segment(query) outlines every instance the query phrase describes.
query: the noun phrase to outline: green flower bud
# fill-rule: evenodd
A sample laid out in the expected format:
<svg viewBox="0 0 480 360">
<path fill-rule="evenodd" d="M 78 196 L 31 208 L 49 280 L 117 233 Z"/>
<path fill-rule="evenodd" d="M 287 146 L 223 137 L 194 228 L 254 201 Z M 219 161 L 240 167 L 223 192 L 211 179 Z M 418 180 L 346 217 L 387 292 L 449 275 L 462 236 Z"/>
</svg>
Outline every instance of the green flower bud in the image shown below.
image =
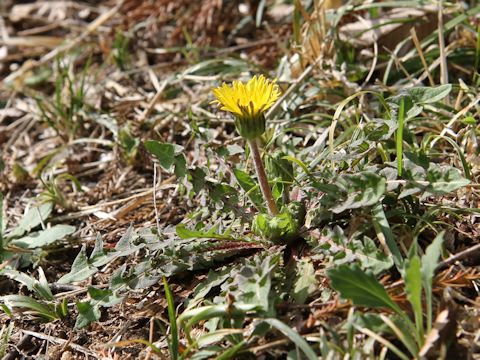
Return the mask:
<svg viewBox="0 0 480 360">
<path fill-rule="evenodd" d="M 305 218 L 305 206 L 299 202 L 291 202 L 280 214 L 273 216 L 263 213 L 257 214 L 253 220 L 252 229 L 254 233 L 264 238 L 277 244 L 285 244 L 299 236 L 299 231 Z"/>
</svg>

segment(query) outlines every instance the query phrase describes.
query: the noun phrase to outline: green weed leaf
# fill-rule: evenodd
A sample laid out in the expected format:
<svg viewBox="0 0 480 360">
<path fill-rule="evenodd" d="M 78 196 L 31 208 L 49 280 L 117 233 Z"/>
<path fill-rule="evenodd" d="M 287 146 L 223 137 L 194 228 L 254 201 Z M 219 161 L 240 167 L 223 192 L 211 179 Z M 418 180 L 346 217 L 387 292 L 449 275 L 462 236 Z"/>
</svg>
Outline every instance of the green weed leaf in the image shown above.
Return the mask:
<svg viewBox="0 0 480 360">
<path fill-rule="evenodd" d="M 263 202 L 263 198 L 258 185 L 250 176 L 249 174 L 237 168 L 233 168 L 233 172 L 240 186 L 247 194 L 252 201 L 259 210 L 264 208 Z"/>
<path fill-rule="evenodd" d="M 75 259 L 72 265 L 71 271 L 63 276 L 58 280 L 58 283 L 63 284 L 67 284 L 69 283 L 82 281 L 86 279 L 97 272 L 99 270 L 90 264 L 87 258 L 86 253 L 86 246 L 84 245 L 79 253 Z"/>
<path fill-rule="evenodd" d="M 122 300 L 122 298 L 116 295 L 112 290 L 108 289 L 102 289 L 96 288 L 92 286 L 88 286 L 88 294 L 90 295 L 91 299 L 95 301 L 96 305 L 100 305 L 106 307 L 110 307 L 120 303 Z"/>
<path fill-rule="evenodd" d="M 153 154 L 159 161 L 162 168 L 168 171 L 170 170 L 175 161 L 175 148 L 173 144 L 163 143 L 153 140 L 148 140 L 144 142 L 145 149 Z"/>
<path fill-rule="evenodd" d="M 383 285 L 378 282 L 375 277 L 364 272 L 356 265 L 342 265 L 328 270 L 327 274 L 331 282 L 331 286 L 345 299 L 351 300 L 355 305 L 380 308 L 388 308 L 401 313 L 399 306 L 390 298 Z"/>
<path fill-rule="evenodd" d="M 299 223 L 287 209 L 279 214 L 273 216 L 268 214 L 262 213 L 257 214 L 253 220 L 252 229 L 254 233 L 261 236 L 265 239 L 280 244 L 285 244 L 290 240 L 294 238 L 298 235 Z"/>
<path fill-rule="evenodd" d="M 87 326 L 91 323 L 100 319 L 101 315 L 100 309 L 96 306 L 92 306 L 90 300 L 85 302 L 77 302 L 76 305 L 78 311 L 78 315 L 76 320 L 75 327 L 77 329 L 81 329 Z"/>
<path fill-rule="evenodd" d="M 300 304 L 304 304 L 307 298 L 316 290 L 318 286 L 318 282 L 315 277 L 315 270 L 311 260 L 304 258 L 296 263 L 296 275 L 293 288 L 292 297 L 296 303 Z"/>
<path fill-rule="evenodd" d="M 11 240 L 10 244 L 23 248 L 29 249 L 38 248 L 44 247 L 52 244 L 57 241 L 62 239 L 71 234 L 75 232 L 76 228 L 72 226 L 68 225 L 55 225 L 50 228 L 40 231 L 32 233 L 24 237 L 17 239 Z"/>
<path fill-rule="evenodd" d="M 39 206 L 30 208 L 26 213 L 22 219 L 19 224 L 12 232 L 8 234 L 8 238 L 15 238 L 21 236 L 26 233 L 30 232 L 30 231 L 38 226 L 48 218 L 51 213 L 53 209 L 54 204 L 50 201 Z"/>
<path fill-rule="evenodd" d="M 217 234 L 217 226 L 212 226 L 208 231 L 192 230 L 188 229 L 184 224 L 180 224 L 176 226 L 176 233 L 180 238 L 185 239 L 193 239 L 197 238 L 199 239 L 203 238 L 208 239 L 222 239 L 229 240 L 233 238 L 227 235 Z"/>
<path fill-rule="evenodd" d="M 408 93 L 411 97 L 414 103 L 418 103 L 425 104 L 434 103 L 439 101 L 446 97 L 450 92 L 452 88 L 452 84 L 447 84 L 434 87 L 414 87 L 407 90 Z"/>
<path fill-rule="evenodd" d="M 407 177 L 409 181 L 406 184 L 399 196 L 399 199 L 403 198 L 407 196 L 421 193 L 421 199 L 424 199 L 430 196 L 440 196 L 448 194 L 456 190 L 469 184 L 471 181 L 463 177 L 458 169 L 451 167 L 441 167 L 438 165 L 430 163 L 427 170 L 417 167 L 413 170 L 410 171 Z"/>
<path fill-rule="evenodd" d="M 353 175 L 346 175 L 339 178 L 337 183 L 338 189 L 334 196 L 338 198 L 334 199 L 331 195 L 328 200 L 332 202 L 330 209 L 335 213 L 340 213 L 346 210 L 360 208 L 373 205 L 380 201 L 386 189 L 386 182 L 385 178 L 370 172 L 365 172 Z"/>
</svg>

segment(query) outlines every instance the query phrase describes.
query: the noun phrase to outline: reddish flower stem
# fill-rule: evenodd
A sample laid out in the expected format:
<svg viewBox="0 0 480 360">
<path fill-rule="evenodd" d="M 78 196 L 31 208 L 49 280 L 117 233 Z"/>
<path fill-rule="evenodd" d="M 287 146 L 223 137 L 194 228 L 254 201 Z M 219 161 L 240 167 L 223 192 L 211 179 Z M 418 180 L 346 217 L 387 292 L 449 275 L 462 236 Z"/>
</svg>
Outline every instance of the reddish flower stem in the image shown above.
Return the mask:
<svg viewBox="0 0 480 360">
<path fill-rule="evenodd" d="M 267 177 L 261 157 L 258 145 L 258 138 L 247 140 L 250 147 L 253 159 L 253 161 L 256 171 L 261 191 L 266 202 L 270 215 L 278 215 L 278 210 L 270 188 Z"/>
</svg>

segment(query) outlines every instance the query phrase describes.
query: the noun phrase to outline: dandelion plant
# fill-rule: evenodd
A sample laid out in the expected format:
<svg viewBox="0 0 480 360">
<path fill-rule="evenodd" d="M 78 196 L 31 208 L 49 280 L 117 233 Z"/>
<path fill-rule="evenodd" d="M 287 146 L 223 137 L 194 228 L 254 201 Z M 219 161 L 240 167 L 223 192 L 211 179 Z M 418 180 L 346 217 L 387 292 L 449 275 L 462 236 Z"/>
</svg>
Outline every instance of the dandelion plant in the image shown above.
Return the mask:
<svg viewBox="0 0 480 360">
<path fill-rule="evenodd" d="M 239 80 L 235 81 L 230 85 L 224 83 L 219 87 L 212 90 L 217 99 L 213 103 L 221 105 L 221 109 L 229 112 L 234 115 L 236 128 L 241 137 L 247 141 L 251 150 L 254 164 L 261 190 L 266 202 L 270 215 L 277 215 L 278 211 L 267 177 L 258 146 L 260 137 L 265 132 L 266 126 L 266 121 L 264 113 L 277 101 L 281 94 L 278 86 L 275 80 L 271 81 L 262 76 L 255 76 L 245 84 Z"/>
</svg>

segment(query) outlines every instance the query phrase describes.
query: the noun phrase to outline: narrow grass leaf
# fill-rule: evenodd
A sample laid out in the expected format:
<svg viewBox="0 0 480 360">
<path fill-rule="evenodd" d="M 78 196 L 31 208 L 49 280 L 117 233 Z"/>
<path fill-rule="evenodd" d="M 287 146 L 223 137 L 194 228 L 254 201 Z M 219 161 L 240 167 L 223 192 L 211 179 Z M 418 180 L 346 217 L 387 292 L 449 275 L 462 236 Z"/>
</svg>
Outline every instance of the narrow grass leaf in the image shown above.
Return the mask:
<svg viewBox="0 0 480 360">
<path fill-rule="evenodd" d="M 462 163 L 462 165 L 464 172 L 465 177 L 467 180 L 471 180 L 472 178 L 470 170 L 470 166 L 466 159 L 463 151 L 460 147 L 456 142 L 456 141 L 446 136 L 440 135 L 433 135 L 429 137 L 428 137 L 426 141 L 430 141 L 430 139 L 433 139 L 432 145 L 436 139 L 442 139 L 448 142 L 456 151 Z"/>
<path fill-rule="evenodd" d="M 12 321 L 7 325 L 3 325 L 2 328 L 0 332 L 0 358 L 4 359 L 4 357 L 9 346 L 12 333 L 13 333 L 14 326 L 14 322 Z"/>
<path fill-rule="evenodd" d="M 378 316 L 383 322 L 386 325 L 390 328 L 393 332 L 409 351 L 412 356 L 415 357 L 419 350 L 416 335 L 412 333 L 408 327 L 408 325 L 403 322 L 401 318 L 393 317 L 393 320 L 385 315 L 382 314 Z"/>
<path fill-rule="evenodd" d="M 179 355 L 179 336 L 178 332 L 176 314 L 174 302 L 172 294 L 168 285 L 168 283 L 165 277 L 163 277 L 163 282 L 166 300 L 167 300 L 167 305 L 170 327 L 170 338 L 169 342 L 170 354 L 173 360 L 177 360 Z"/>
<path fill-rule="evenodd" d="M 364 334 L 373 338 L 378 342 L 385 346 L 402 360 L 409 360 L 410 358 L 402 352 L 399 348 L 394 345 L 389 341 L 372 331 L 366 328 L 363 328 L 357 327 L 357 330 Z"/>
<path fill-rule="evenodd" d="M 263 320 L 282 333 L 293 342 L 296 346 L 302 350 L 306 357 L 310 360 L 317 360 L 318 357 L 309 345 L 304 338 L 303 338 L 295 331 L 289 326 L 285 324 L 279 320 L 274 318 L 268 318 Z"/>
<path fill-rule="evenodd" d="M 49 286 L 47 279 L 43 270 L 41 266 L 38 269 L 39 279 L 34 285 L 33 287 L 38 296 L 42 299 L 52 301 L 54 300 L 54 297 Z"/>
<path fill-rule="evenodd" d="M 244 316 L 252 312 L 260 311 L 262 307 L 257 304 L 246 304 L 238 303 L 233 307 L 226 304 L 211 305 L 203 306 L 185 311 L 178 317 L 178 323 L 182 324 L 186 335 L 191 344 L 190 331 L 191 327 L 198 322 L 217 317 L 238 316 Z"/>
<path fill-rule="evenodd" d="M 27 296 L 21 295 L 8 295 L 2 297 L 3 302 L 10 307 L 14 307 L 28 309 L 34 312 L 34 314 L 43 318 L 48 321 L 52 321 L 58 318 L 55 312 L 48 306 L 42 304 L 36 300 Z"/>
<path fill-rule="evenodd" d="M 260 0 L 260 3 L 259 1 L 258 6 L 256 14 L 256 27 L 260 27 L 262 21 L 264 10 L 265 10 L 266 0 Z"/>
<path fill-rule="evenodd" d="M 475 61 L 473 75 L 473 82 L 475 82 L 477 80 L 480 73 L 480 25 L 478 25 L 477 28 L 477 37 L 475 55 Z"/>
<path fill-rule="evenodd" d="M 403 97 L 400 102 L 400 107 L 398 113 L 398 126 L 395 139 L 396 143 L 396 147 L 397 163 L 398 176 L 402 176 L 403 162 L 403 132 L 405 124 L 404 125 L 405 117 L 405 100 Z"/>
<path fill-rule="evenodd" d="M 383 234 L 387 246 L 393 258 L 393 260 L 398 270 L 401 272 L 403 268 L 403 258 L 395 240 L 394 236 L 384 212 L 382 203 L 378 203 L 372 208 L 373 222 L 374 226 L 378 234 Z"/>
<path fill-rule="evenodd" d="M 422 257 L 421 274 L 425 295 L 426 301 L 427 323 L 427 333 L 431 330 L 433 318 L 432 311 L 432 285 L 434 274 L 440 258 L 443 243 L 444 239 L 444 232 L 442 232 L 437 235 L 433 241 L 427 248 L 424 256 Z"/>
<path fill-rule="evenodd" d="M 419 255 L 415 255 L 407 262 L 406 266 L 405 275 L 404 279 L 407 298 L 411 305 L 413 310 L 418 337 L 422 341 L 424 337 L 423 314 L 421 297 L 422 299 L 422 286 L 421 265 L 421 261 Z"/>
<path fill-rule="evenodd" d="M 234 335 L 242 335 L 245 331 L 242 329 L 226 328 L 224 329 L 219 329 L 215 331 L 212 331 L 201 336 L 196 340 L 198 347 L 200 348 L 214 344 L 219 342 L 227 336 Z"/>
<path fill-rule="evenodd" d="M 245 345 L 246 344 L 245 341 L 240 341 L 240 342 L 236 344 L 215 358 L 215 360 L 226 360 L 234 358 L 237 353 L 242 350 L 242 349 Z"/>
</svg>

